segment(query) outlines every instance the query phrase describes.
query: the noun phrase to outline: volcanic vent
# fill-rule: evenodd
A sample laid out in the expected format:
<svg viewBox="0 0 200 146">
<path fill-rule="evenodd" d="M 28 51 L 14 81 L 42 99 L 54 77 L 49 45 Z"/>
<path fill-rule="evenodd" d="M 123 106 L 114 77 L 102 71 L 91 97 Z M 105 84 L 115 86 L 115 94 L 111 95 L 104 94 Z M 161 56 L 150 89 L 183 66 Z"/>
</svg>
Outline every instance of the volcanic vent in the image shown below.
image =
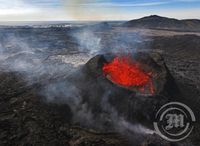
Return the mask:
<svg viewBox="0 0 200 146">
<path fill-rule="evenodd" d="M 144 71 L 142 68 L 143 64 L 134 60 L 129 56 L 117 56 L 109 63 L 105 63 L 102 69 L 104 74 L 107 78 L 115 84 L 117 84 L 123 87 L 125 87 L 129 89 L 137 89 L 142 92 L 140 93 L 145 93 L 154 94 L 154 87 L 152 77 L 153 79 L 153 73 L 151 72 Z"/>
<path fill-rule="evenodd" d="M 83 104 L 87 104 L 96 119 L 99 121 L 105 120 L 107 118 L 102 118 L 102 113 L 106 113 L 112 115 L 112 109 L 114 108 L 121 117 L 132 122 L 138 122 L 147 123 L 151 124 L 157 109 L 170 100 L 170 98 L 174 98 L 178 92 L 176 85 L 173 78 L 169 72 L 165 64 L 163 58 L 159 54 L 155 53 L 145 53 L 141 52 L 133 55 L 122 55 L 110 54 L 98 55 L 89 60 L 78 72 L 73 74 L 70 78 L 71 82 L 73 82 L 80 91 L 81 95 L 83 99 Z"/>
<path fill-rule="evenodd" d="M 110 54 L 98 55 L 94 57 L 84 66 L 83 71 L 85 75 L 88 75 L 87 78 L 98 77 L 95 79 L 101 79 L 105 80 L 115 86 L 126 89 L 136 94 L 149 95 L 147 96 L 160 95 L 171 97 L 175 95 L 177 91 L 173 89 L 174 93 L 170 90 L 171 88 L 175 89 L 176 84 L 175 84 L 174 80 L 165 64 L 163 58 L 157 53 L 148 53 L 140 52 L 132 55 L 128 54 L 128 55 L 121 54 L 123 55 Z"/>
</svg>

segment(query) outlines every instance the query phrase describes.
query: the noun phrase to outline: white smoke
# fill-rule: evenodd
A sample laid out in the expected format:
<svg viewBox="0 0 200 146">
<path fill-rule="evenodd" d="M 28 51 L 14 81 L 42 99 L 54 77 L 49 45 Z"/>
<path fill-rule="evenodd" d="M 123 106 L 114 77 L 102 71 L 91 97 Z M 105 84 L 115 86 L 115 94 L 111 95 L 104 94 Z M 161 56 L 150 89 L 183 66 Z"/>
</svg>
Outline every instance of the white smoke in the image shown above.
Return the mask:
<svg viewBox="0 0 200 146">
<path fill-rule="evenodd" d="M 155 134 L 155 131 L 152 130 L 147 128 L 146 127 L 139 124 L 132 124 L 129 122 L 123 119 L 121 119 L 120 123 L 119 121 L 120 125 L 118 126 L 122 127 L 127 130 L 130 131 L 140 134 L 152 134 L 150 135 Z"/>
<path fill-rule="evenodd" d="M 83 30 L 77 33 L 74 33 L 73 35 L 79 44 L 80 46 L 79 48 L 80 52 L 86 52 L 90 55 L 92 56 L 96 55 L 100 52 L 102 48 L 101 41 L 102 40 L 101 37 L 97 36 L 94 32 L 88 29 L 86 30 L 87 29 Z"/>
<path fill-rule="evenodd" d="M 92 128 L 96 128 L 105 131 L 109 131 L 108 126 L 107 128 L 104 124 L 105 122 L 109 122 L 112 126 L 110 130 L 114 129 L 113 130 L 118 132 L 125 133 L 133 135 L 137 134 L 142 135 L 150 135 L 154 134 L 154 131 L 149 129 L 144 126 L 140 124 L 133 124 L 127 121 L 124 117 L 120 116 L 116 109 L 109 103 L 109 97 L 110 91 L 106 92 L 102 97 L 100 101 L 99 100 L 100 107 L 103 111 L 100 113 L 98 113 L 98 116 L 94 116 L 94 114 L 91 109 L 87 103 L 83 101 L 83 97 L 81 91 L 78 87 L 72 83 L 67 81 L 63 81 L 65 82 L 57 82 L 52 84 L 46 85 L 42 92 L 42 93 L 46 98 L 47 103 L 48 102 L 61 104 L 66 103 L 70 108 L 73 114 L 73 121 L 76 123 L 80 123 L 80 125 Z"/>
<path fill-rule="evenodd" d="M 17 36 L 13 34 L 9 34 L 11 35 L 3 36 L 0 43 L 0 67 L 1 71 L 6 71 L 19 72 L 23 74 L 24 74 L 24 78 L 27 82 L 31 84 L 37 82 L 39 82 L 45 78 L 46 80 L 49 78 L 55 78 L 59 76 L 66 76 L 68 75 L 85 62 L 87 61 L 87 55 L 82 54 L 82 57 L 75 55 L 58 55 L 54 53 L 49 52 L 48 47 L 49 46 L 44 43 L 44 47 L 39 47 L 31 46 L 28 41 L 21 37 Z M 35 39 L 37 42 L 37 38 L 32 38 Z"/>
<path fill-rule="evenodd" d="M 148 41 L 150 39 L 144 36 L 142 36 L 137 33 L 130 33 L 126 31 L 114 31 L 109 23 L 101 23 L 99 24 L 94 24 L 85 28 L 78 30 L 80 31 L 75 31 L 72 35 L 75 39 L 79 45 L 79 48 L 78 48 L 80 52 L 86 52 L 92 57 L 98 54 L 104 54 L 108 53 L 117 54 L 133 54 L 139 50 L 141 50 L 144 41 Z M 144 51 L 148 51 L 148 48 L 147 50 Z M 147 45 L 146 48 L 148 47 Z"/>
<path fill-rule="evenodd" d="M 89 121 L 86 126 L 96 127 L 104 130 L 104 123 L 108 121 L 113 125 L 114 129 L 120 132 L 129 131 L 140 134 L 153 134 L 153 131 L 146 128 L 139 124 L 132 124 L 127 121 L 122 117 L 119 114 L 113 106 L 109 104 L 108 98 L 109 96 L 109 92 L 104 94 L 101 100 L 101 107 L 104 111 L 97 116 L 96 117 L 87 103 L 83 101 L 82 93 L 80 89 L 73 83 L 67 80 L 66 76 L 67 76 L 74 72 L 78 68 L 83 65 L 92 57 L 100 53 L 134 53 L 137 49 L 137 43 L 143 39 L 136 35 L 128 35 L 122 32 L 113 34 L 109 31 L 107 31 L 107 36 L 98 33 L 89 29 L 83 29 L 83 30 L 72 33 L 72 35 L 80 46 L 76 49 L 79 49 L 78 56 L 77 54 L 73 55 L 70 54 L 60 55 L 48 53 L 48 46 L 43 48 L 36 48 L 32 47 L 29 43 L 19 37 L 12 35 L 7 38 L 8 41 L 4 42 L 0 44 L 0 58 L 1 62 L 0 65 L 4 67 L 3 69 L 10 71 L 20 72 L 24 73 L 24 78 L 31 84 L 37 81 L 40 82 L 44 80 L 49 81 L 51 78 L 56 79 L 64 76 L 61 81 L 50 82 L 42 88 L 41 94 L 45 97 L 47 102 L 51 102 L 61 104 L 65 103 L 69 106 L 73 114 L 73 121 L 83 123 L 84 125 L 85 121 Z"/>
<path fill-rule="evenodd" d="M 85 120 L 87 120 L 87 126 L 95 123 L 93 117 L 93 115 L 91 111 L 88 107 L 87 103 L 83 103 L 83 99 L 81 93 L 81 91 L 72 83 L 67 81 L 61 82 L 63 81 L 58 81 L 60 82 L 53 83 L 46 86 L 44 88 L 41 93 L 43 95 L 46 97 L 46 101 L 48 102 L 61 104 L 66 103 L 70 108 L 73 114 L 73 120 L 74 122 L 85 123 Z"/>
</svg>

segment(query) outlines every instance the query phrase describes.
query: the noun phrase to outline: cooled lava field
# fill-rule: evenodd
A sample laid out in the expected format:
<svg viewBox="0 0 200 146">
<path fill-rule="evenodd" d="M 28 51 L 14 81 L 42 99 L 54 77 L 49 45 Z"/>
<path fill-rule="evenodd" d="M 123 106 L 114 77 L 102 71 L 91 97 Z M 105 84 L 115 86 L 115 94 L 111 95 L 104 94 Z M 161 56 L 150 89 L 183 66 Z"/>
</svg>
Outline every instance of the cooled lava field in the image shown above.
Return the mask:
<svg viewBox="0 0 200 146">
<path fill-rule="evenodd" d="M 171 35 L 170 31 L 165 30 L 167 35 L 164 33 L 153 34 L 158 30 L 141 31 L 128 31 L 118 27 L 113 28 L 106 23 L 103 23 L 97 26 L 78 28 L 51 27 L 49 28 L 0 28 L 0 146 L 200 146 L 200 125 L 199 121 L 200 103 L 200 36 L 190 33 L 181 33 L 174 31 Z M 187 104 L 195 113 L 197 120 L 195 127 L 192 133 L 186 140 L 176 143 L 172 143 L 164 140 L 155 134 L 152 126 L 153 114 L 160 106 L 170 101 L 180 101 Z M 117 63 L 117 59 L 112 62 L 114 54 L 128 54 L 138 62 L 141 63 L 146 73 L 142 73 L 135 65 L 137 71 L 133 76 L 140 74 L 139 82 L 134 80 L 136 87 L 121 87 L 129 84 L 120 73 L 116 74 L 122 78 L 120 79 L 108 74 L 112 71 L 112 65 L 117 65 L 120 69 L 121 65 Z"/>
</svg>

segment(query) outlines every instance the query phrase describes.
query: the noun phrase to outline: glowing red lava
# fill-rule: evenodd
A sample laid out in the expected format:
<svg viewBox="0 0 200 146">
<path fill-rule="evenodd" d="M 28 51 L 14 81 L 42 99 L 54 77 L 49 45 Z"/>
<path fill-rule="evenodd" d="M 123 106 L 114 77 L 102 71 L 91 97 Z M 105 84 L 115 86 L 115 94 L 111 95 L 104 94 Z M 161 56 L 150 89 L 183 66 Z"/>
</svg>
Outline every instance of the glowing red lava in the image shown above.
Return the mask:
<svg viewBox="0 0 200 146">
<path fill-rule="evenodd" d="M 151 74 L 153 73 L 147 73 L 140 68 L 141 64 L 137 62 L 132 60 L 131 58 L 126 56 L 127 57 L 118 57 L 114 58 L 112 62 L 104 64 L 103 69 L 103 73 L 113 82 L 122 86 L 129 87 L 137 87 L 142 93 L 145 89 L 147 85 L 148 86 L 150 93 L 153 94 L 154 92 L 153 84 L 151 78 Z"/>
</svg>

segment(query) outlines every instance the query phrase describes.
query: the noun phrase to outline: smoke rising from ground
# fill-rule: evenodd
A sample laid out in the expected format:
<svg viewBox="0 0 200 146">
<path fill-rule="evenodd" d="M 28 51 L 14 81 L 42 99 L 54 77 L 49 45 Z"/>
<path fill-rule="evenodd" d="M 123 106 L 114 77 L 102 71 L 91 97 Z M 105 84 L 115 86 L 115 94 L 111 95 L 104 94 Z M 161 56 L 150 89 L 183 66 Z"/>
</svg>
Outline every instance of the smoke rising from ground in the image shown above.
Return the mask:
<svg viewBox="0 0 200 146">
<path fill-rule="evenodd" d="M 97 116 L 92 112 L 92 111 L 89 105 L 85 103 L 80 89 L 73 83 L 67 82 L 65 80 L 65 83 L 61 85 L 58 84 L 48 85 L 44 93 L 49 95 L 44 95 L 47 97 L 47 101 L 53 102 L 68 103 L 74 114 L 74 121 L 76 122 L 80 121 L 81 125 L 92 128 L 91 127 L 103 130 L 106 128 L 105 123 L 112 123 L 113 128 L 118 131 L 123 133 L 132 134 L 138 134 L 142 135 L 149 134 L 153 134 L 155 132 L 139 124 L 131 124 L 130 122 L 126 121 L 124 117 L 121 117 L 114 107 L 109 103 L 109 97 L 110 91 L 105 92 L 104 95 L 99 102 L 101 109 L 104 111 Z M 89 59 L 99 54 L 113 53 L 117 55 L 120 54 L 132 54 L 136 52 L 140 43 L 142 43 L 144 38 L 135 34 L 126 35 L 128 34 L 121 32 L 115 33 L 117 34 L 112 34 L 112 32 L 106 31 L 104 29 L 99 29 L 104 33 L 108 34 L 108 36 L 98 34 L 99 26 L 97 25 L 91 27 L 94 29 L 90 29 L 87 27 L 78 31 L 72 32 L 72 35 L 79 45 L 79 52 L 87 52 Z M 90 123 L 85 123 L 84 121 L 88 121 Z"/>
<path fill-rule="evenodd" d="M 105 92 L 103 97 L 102 98 L 99 102 L 102 112 L 97 115 L 93 113 L 91 108 L 87 102 L 84 102 L 84 100 L 81 92 L 83 92 L 77 87 L 73 83 L 66 81 L 62 82 L 60 82 L 51 84 L 46 86 L 42 92 L 42 93 L 46 98 L 47 102 L 60 104 L 67 103 L 69 106 L 73 114 L 73 119 L 74 123 L 80 123 L 81 126 L 97 129 L 101 131 L 112 131 L 112 130 L 120 132 L 124 134 L 131 135 L 139 134 L 139 135 L 143 136 L 147 134 L 154 134 L 154 131 L 149 129 L 144 126 L 140 124 L 133 124 L 127 121 L 124 117 L 120 116 L 116 109 L 109 103 L 109 97 L 110 91 Z M 112 126 L 108 127 L 104 124 L 109 122 Z"/>
<path fill-rule="evenodd" d="M 75 39 L 79 45 L 79 51 L 82 52 L 86 52 L 92 56 L 94 56 L 98 54 L 102 54 L 113 53 L 117 55 L 118 54 L 133 54 L 139 50 L 140 51 L 142 46 L 144 49 L 144 41 L 148 41 L 150 39 L 135 33 L 129 33 L 122 31 L 124 30 L 115 32 L 110 24 L 105 22 L 100 23 L 96 24 L 89 26 L 88 26 L 78 31 L 73 32 L 72 35 Z M 148 48 L 147 43 L 145 47 L 146 48 Z M 148 50 L 149 49 L 145 50 L 148 51 Z"/>
<path fill-rule="evenodd" d="M 114 129 L 121 132 L 132 131 L 130 132 L 141 134 L 152 134 L 154 132 L 138 124 L 132 124 L 125 120 L 125 118 L 120 116 L 114 107 L 108 101 L 110 91 L 106 92 L 99 103 L 103 111 L 97 116 L 93 113 L 89 105 L 83 99 L 81 90 L 71 81 L 67 80 L 67 76 L 76 71 L 81 75 L 79 68 L 91 58 L 97 54 L 114 53 L 114 54 L 123 53 L 127 54 L 136 52 L 140 43 L 142 43 L 144 38 L 135 34 L 129 34 L 121 32 L 111 32 L 108 28 L 108 24 L 99 24 L 92 26 L 92 30 L 89 26 L 78 31 L 72 31 L 71 35 L 79 46 L 76 54 L 67 54 L 63 55 L 51 53 L 48 45 L 43 45 L 43 47 L 34 47 L 29 44 L 29 42 L 16 35 L 4 36 L 6 40 L 0 43 L 0 51 L 1 69 L 4 70 L 18 72 L 22 73 L 29 84 L 33 84 L 37 82 L 46 82 L 39 93 L 44 96 L 47 103 L 68 104 L 73 114 L 73 121 L 78 122 L 85 126 L 89 126 L 101 129 L 105 129 L 104 124 L 107 122 L 112 123 Z M 57 81 L 49 81 L 54 78 Z M 88 120 L 87 124 L 84 123 Z"/>
<path fill-rule="evenodd" d="M 71 61 L 67 62 L 67 60 L 63 60 L 59 55 L 55 55 L 50 53 L 47 47 L 38 47 L 38 48 L 31 46 L 30 45 L 27 41 L 20 37 L 15 35 L 9 35 L 7 36 L 2 36 L 6 38 L 0 44 L 0 62 L 1 60 L 0 66 L 3 70 L 4 71 L 8 71 L 19 72 L 23 74 L 24 74 L 24 79 L 28 81 L 30 83 L 38 81 L 39 82 L 45 78 L 57 77 L 58 76 L 70 74 L 70 72 L 74 70 L 75 67 L 73 63 L 74 63 L 72 58 Z M 32 38 L 36 40 L 38 39 L 36 38 Z"/>
<path fill-rule="evenodd" d="M 96 35 L 90 30 L 84 30 L 77 33 L 74 33 L 73 35 L 75 39 L 76 39 L 79 44 L 80 48 L 79 46 L 79 51 L 82 52 L 86 52 L 90 55 L 92 56 L 97 55 L 100 51 L 101 53 L 102 46 L 101 42 L 102 38 Z"/>
</svg>

